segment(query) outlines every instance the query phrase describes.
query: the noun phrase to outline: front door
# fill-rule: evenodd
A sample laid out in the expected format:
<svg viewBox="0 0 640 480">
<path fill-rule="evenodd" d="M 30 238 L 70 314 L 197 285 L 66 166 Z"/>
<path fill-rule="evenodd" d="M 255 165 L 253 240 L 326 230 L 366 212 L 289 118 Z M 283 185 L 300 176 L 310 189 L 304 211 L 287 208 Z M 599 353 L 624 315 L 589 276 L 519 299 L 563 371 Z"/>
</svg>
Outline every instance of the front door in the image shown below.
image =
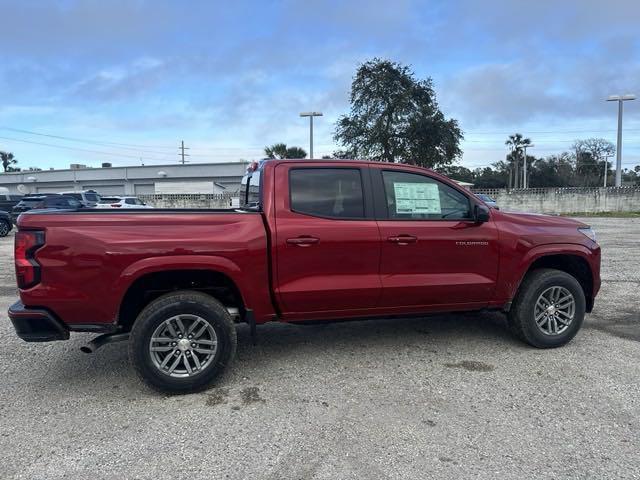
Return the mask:
<svg viewBox="0 0 640 480">
<path fill-rule="evenodd" d="M 382 247 L 380 272 L 383 289 L 380 306 L 406 308 L 415 310 L 419 307 L 433 307 L 458 306 L 462 308 L 477 308 L 485 305 L 490 301 L 496 284 L 498 269 L 498 244 L 497 230 L 493 222 L 477 223 L 473 220 L 473 204 L 467 194 L 433 177 L 413 171 L 386 170 L 380 167 L 371 169 L 375 187 L 384 192 L 376 197 L 384 208 L 377 208 Z"/>
<path fill-rule="evenodd" d="M 311 162 L 303 164 L 281 164 L 276 167 L 276 188 L 290 193 L 278 195 L 276 209 L 276 291 L 285 317 L 313 318 L 334 317 L 340 313 L 350 317 L 357 311 L 375 308 L 382 290 L 378 272 L 381 248 L 378 227 L 373 215 L 372 201 L 366 201 L 369 190 L 366 186 L 369 179 L 367 167 L 314 167 Z"/>
</svg>

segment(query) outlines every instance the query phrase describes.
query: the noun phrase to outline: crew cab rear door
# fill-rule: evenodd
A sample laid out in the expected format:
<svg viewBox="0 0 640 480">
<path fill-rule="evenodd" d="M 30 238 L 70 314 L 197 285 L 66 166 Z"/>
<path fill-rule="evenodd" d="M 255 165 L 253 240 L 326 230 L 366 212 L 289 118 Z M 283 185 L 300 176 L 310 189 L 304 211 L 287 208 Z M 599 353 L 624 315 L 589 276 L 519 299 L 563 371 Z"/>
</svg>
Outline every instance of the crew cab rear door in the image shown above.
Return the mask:
<svg viewBox="0 0 640 480">
<path fill-rule="evenodd" d="M 492 221 L 477 224 L 473 218 L 473 203 L 467 194 L 435 177 L 418 170 L 382 166 L 371 166 L 371 176 L 375 194 L 376 210 L 382 243 L 380 272 L 383 291 L 379 306 L 385 308 L 393 307 L 408 311 L 422 311 L 457 308 L 478 308 L 486 305 L 491 299 L 497 279 L 499 254 L 497 229 Z"/>
<path fill-rule="evenodd" d="M 381 248 L 378 227 L 373 214 L 373 201 L 370 189 L 370 178 L 367 166 L 316 163 L 307 161 L 298 163 L 281 163 L 275 167 L 275 207 L 276 215 L 275 256 L 276 292 L 284 317 L 306 319 L 329 317 L 340 315 L 353 316 L 355 312 L 375 307 L 382 291 L 378 272 Z"/>
</svg>

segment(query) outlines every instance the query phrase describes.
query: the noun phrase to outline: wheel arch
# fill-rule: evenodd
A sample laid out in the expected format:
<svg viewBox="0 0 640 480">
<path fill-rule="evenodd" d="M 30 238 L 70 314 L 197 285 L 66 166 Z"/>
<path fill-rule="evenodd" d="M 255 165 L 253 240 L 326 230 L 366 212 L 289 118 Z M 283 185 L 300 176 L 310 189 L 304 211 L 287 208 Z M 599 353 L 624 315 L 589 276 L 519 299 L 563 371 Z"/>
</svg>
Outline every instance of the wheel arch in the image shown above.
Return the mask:
<svg viewBox="0 0 640 480">
<path fill-rule="evenodd" d="M 511 297 L 513 299 L 517 293 L 526 275 L 535 270 L 543 268 L 549 268 L 563 271 L 573 276 L 580 284 L 585 295 L 586 305 L 586 311 L 591 312 L 594 302 L 594 282 L 593 273 L 588 260 L 588 251 L 583 251 L 583 246 L 573 246 L 572 250 L 546 250 L 533 253 L 525 264 L 520 275 L 517 284 L 513 290 Z"/>
<path fill-rule="evenodd" d="M 225 258 L 217 258 L 207 257 L 204 262 L 190 256 L 185 258 L 172 258 L 162 257 L 143 260 L 129 267 L 124 273 L 118 286 L 121 291 L 116 320 L 116 324 L 125 329 L 129 329 L 142 309 L 156 298 L 169 292 L 180 290 L 190 290 L 204 292 L 217 299 L 225 305 L 238 308 L 242 319 L 248 307 L 242 293 L 242 282 L 238 280 L 237 274 L 240 270 L 234 263 Z"/>
</svg>

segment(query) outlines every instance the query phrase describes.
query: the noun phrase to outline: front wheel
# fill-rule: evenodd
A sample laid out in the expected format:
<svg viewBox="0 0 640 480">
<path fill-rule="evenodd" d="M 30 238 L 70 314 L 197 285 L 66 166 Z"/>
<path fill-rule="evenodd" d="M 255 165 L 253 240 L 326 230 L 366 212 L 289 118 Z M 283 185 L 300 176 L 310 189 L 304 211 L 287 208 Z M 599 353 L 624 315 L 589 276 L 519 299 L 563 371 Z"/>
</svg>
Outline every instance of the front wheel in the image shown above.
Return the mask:
<svg viewBox="0 0 640 480">
<path fill-rule="evenodd" d="M 131 331 L 129 349 L 129 357 L 140 378 L 151 387 L 167 393 L 187 393 L 199 391 L 207 388 L 221 375 L 234 356 L 237 341 L 235 326 L 226 308 L 218 301 L 206 294 L 192 291 L 178 291 L 160 297 L 149 304 L 138 316 Z"/>
<path fill-rule="evenodd" d="M 520 339 L 537 348 L 551 348 L 565 345 L 577 334 L 584 320 L 586 303 L 583 289 L 575 277 L 563 271 L 552 269 L 539 269 L 527 274 L 521 285 L 508 316 L 510 328 Z"/>
</svg>

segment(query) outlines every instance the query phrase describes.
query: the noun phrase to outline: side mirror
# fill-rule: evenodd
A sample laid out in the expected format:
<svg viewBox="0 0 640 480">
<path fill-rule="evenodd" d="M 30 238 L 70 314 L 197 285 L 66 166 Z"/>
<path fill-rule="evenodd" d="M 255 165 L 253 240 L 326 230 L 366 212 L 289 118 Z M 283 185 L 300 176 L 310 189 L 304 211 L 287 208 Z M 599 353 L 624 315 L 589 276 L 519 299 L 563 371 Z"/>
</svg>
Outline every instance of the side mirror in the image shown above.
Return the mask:
<svg viewBox="0 0 640 480">
<path fill-rule="evenodd" d="M 476 205 L 475 208 L 475 221 L 478 223 L 483 223 L 489 221 L 490 217 L 490 208 L 484 205 Z"/>
</svg>

